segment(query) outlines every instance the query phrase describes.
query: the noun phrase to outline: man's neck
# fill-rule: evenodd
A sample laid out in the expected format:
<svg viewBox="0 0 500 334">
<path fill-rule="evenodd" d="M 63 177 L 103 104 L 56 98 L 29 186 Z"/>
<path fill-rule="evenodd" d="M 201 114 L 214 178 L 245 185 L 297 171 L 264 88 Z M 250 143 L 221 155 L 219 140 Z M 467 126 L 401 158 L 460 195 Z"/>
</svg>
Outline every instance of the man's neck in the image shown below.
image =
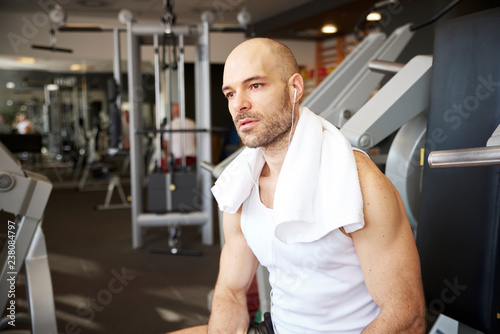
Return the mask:
<svg viewBox="0 0 500 334">
<path fill-rule="evenodd" d="M 266 163 L 262 171 L 261 176 L 266 177 L 277 178 L 280 172 L 288 149 L 287 145 L 280 148 L 279 149 L 275 147 L 271 148 L 266 148 L 262 150 Z"/>
</svg>

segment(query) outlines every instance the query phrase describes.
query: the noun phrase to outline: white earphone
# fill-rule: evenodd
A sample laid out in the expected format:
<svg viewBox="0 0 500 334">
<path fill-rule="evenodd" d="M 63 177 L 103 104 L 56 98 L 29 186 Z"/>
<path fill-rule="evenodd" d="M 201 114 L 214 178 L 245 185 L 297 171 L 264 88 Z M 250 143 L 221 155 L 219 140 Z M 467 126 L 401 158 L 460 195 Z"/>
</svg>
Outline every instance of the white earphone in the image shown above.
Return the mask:
<svg viewBox="0 0 500 334">
<path fill-rule="evenodd" d="M 296 87 L 295 89 L 294 87 L 294 95 L 292 109 L 292 123 L 289 135 L 288 146 L 290 146 L 292 131 L 293 131 L 294 119 L 294 112 L 295 102 L 297 91 Z"/>
</svg>

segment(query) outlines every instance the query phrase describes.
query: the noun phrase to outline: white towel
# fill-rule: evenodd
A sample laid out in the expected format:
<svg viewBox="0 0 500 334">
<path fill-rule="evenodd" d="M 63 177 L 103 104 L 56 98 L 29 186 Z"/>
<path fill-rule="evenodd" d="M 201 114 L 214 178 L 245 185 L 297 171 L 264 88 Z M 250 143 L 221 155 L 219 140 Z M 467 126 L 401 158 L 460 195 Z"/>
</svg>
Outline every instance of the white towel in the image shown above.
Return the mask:
<svg viewBox="0 0 500 334">
<path fill-rule="evenodd" d="M 302 107 L 298 124 L 284 161 L 277 184 L 274 198 L 273 209 L 277 224 L 275 234 L 278 239 L 285 243 L 309 242 L 317 240 L 339 227 L 343 227 L 348 234 L 364 227 L 363 203 L 353 150 L 349 142 L 337 128 L 305 107 Z M 255 149 L 245 148 L 241 154 L 226 168 L 212 188 L 212 192 L 218 202 L 220 210 L 234 214 L 248 197 L 252 189 L 257 183 L 265 161 L 260 148 Z"/>
</svg>

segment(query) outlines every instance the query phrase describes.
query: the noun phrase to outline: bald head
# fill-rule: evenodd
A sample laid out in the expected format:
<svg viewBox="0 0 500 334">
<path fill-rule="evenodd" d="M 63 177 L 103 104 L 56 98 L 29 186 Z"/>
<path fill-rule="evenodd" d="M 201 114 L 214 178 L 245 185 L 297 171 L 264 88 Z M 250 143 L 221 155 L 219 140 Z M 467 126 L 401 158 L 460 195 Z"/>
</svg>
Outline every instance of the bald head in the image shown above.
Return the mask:
<svg viewBox="0 0 500 334">
<path fill-rule="evenodd" d="M 245 41 L 238 45 L 231 53 L 226 60 L 226 64 L 238 58 L 251 56 L 255 54 L 258 54 L 265 59 L 269 66 L 277 71 L 281 79 L 285 82 L 294 74 L 299 72 L 299 68 L 293 54 L 289 48 L 283 44 L 274 40 L 266 38 L 254 38 Z"/>
</svg>

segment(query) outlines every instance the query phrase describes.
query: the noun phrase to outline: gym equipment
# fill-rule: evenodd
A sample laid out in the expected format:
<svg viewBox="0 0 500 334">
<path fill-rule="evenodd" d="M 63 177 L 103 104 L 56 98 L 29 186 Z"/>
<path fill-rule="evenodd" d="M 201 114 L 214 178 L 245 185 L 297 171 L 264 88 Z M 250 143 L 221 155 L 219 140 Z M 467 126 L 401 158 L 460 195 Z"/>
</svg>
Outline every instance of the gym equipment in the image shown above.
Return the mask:
<svg viewBox="0 0 500 334">
<path fill-rule="evenodd" d="M 353 146 L 366 150 L 370 149 L 397 130 L 400 129 L 393 141 L 387 157 L 385 172 L 386 176 L 392 181 L 400 194 L 405 205 L 410 223 L 414 231 L 418 223 L 418 213 L 420 209 L 420 185 L 421 173 L 419 165 L 419 157 L 425 132 L 426 119 L 424 111 L 428 108 L 429 91 L 432 69 L 432 56 L 415 56 L 408 64 L 403 67 L 340 129 Z M 393 64 L 388 68 L 394 68 Z M 376 66 L 379 71 L 380 66 Z"/>
<path fill-rule="evenodd" d="M 141 86 L 140 45 L 149 37 L 153 37 L 155 48 L 155 62 L 159 65 L 157 49 L 159 36 L 163 36 L 168 29 L 172 35 L 178 37 L 179 49 L 186 43 L 192 44 L 197 47 L 195 66 L 196 89 L 195 87 L 196 104 L 197 140 L 197 155 L 198 161 L 211 161 L 210 116 L 209 49 L 209 27 L 210 23 L 206 15 L 201 15 L 204 19 L 201 24 L 189 26 L 158 24 L 144 24 L 127 21 L 128 78 L 129 86 L 130 120 L 130 158 L 132 205 L 132 226 L 133 248 L 137 249 L 143 245 L 143 236 L 146 228 L 163 226 L 202 225 L 202 243 L 208 245 L 213 245 L 212 216 L 211 176 L 207 173 L 199 172 L 195 175 L 199 191 L 185 206 L 194 209 L 190 212 L 168 212 L 160 214 L 145 212 L 144 207 L 142 190 L 145 174 L 143 158 L 143 134 L 150 131 L 143 129 L 141 112 L 142 102 L 142 95 L 137 93 Z M 159 92 L 159 73 L 155 71 L 156 104 L 160 115 L 163 107 Z M 179 103 L 182 117 L 185 107 L 182 95 L 183 85 L 179 85 L 180 94 Z M 160 133 L 165 130 L 155 129 L 157 142 L 161 141 Z M 171 179 L 167 176 L 165 181 L 166 189 L 170 189 Z M 179 74 L 179 82 L 184 79 Z M 179 63 L 179 71 L 183 65 Z M 157 152 L 157 159 L 161 156 Z"/>
<path fill-rule="evenodd" d="M 435 313 L 441 313 L 462 323 L 485 333 L 499 333 L 500 329 L 500 224 L 498 205 L 500 177 L 500 166 L 489 164 L 498 160 L 498 147 L 490 146 L 485 149 L 477 149 L 485 146 L 500 123 L 499 61 L 500 47 L 500 7 L 451 20 L 440 25 L 436 30 L 433 73 L 426 136 L 426 157 L 434 166 L 446 163 L 466 165 L 462 168 L 432 168 L 426 163 L 423 169 L 422 202 L 416 240 L 421 260 L 425 294 L 429 309 Z M 487 152 L 492 154 L 481 167 L 470 157 Z M 462 156 L 444 160 L 450 150 L 456 154 L 458 149 Z M 494 135 L 490 145 L 496 145 Z M 432 159 L 428 157 L 430 151 L 434 151 Z"/>
<path fill-rule="evenodd" d="M 334 71 L 327 76 L 321 83 L 301 104 L 326 119 L 339 128 L 358 111 L 384 77 L 385 74 L 369 70 L 369 62 L 375 59 L 382 61 L 394 61 L 406 46 L 413 34 L 410 28 L 412 24 L 408 24 L 396 29 L 387 39 L 384 33 L 375 33 L 369 35 L 359 44 L 355 48 Z"/>
<path fill-rule="evenodd" d="M 479 148 L 460 149 L 439 151 L 434 151 L 429 154 L 428 160 L 430 168 L 449 168 L 466 167 L 489 166 L 500 165 L 500 147 L 481 147 Z"/>
<path fill-rule="evenodd" d="M 444 334 L 442 333 L 451 334 L 484 334 L 478 331 L 455 320 L 440 314 L 437 320 L 432 327 L 429 334 Z"/>
<path fill-rule="evenodd" d="M 500 124 L 495 130 L 486 143 L 486 147 L 446 150 L 444 151 L 433 151 L 429 153 L 428 160 L 429 166 L 432 168 L 471 167 L 500 165 Z"/>
<path fill-rule="evenodd" d="M 54 301 L 44 235 L 41 228 L 43 214 L 53 186 L 44 175 L 23 170 L 17 160 L 1 142 L 0 145 L 0 209 L 16 215 L 14 222 L 9 222 L 7 241 L 2 251 L 0 283 L 0 309 L 5 310 L 12 305 L 12 301 L 16 302 L 8 291 L 12 291 L 12 282 L 16 281 L 20 271 L 24 267 L 26 274 L 26 281 L 29 310 L 31 321 L 31 329 L 33 334 L 57 334 L 57 328 Z"/>
<path fill-rule="evenodd" d="M 8 148 L 10 152 L 14 153 L 23 152 L 27 152 L 40 153 L 42 148 L 42 136 L 39 134 L 26 134 L 22 135 L 16 134 L 0 134 L 0 141 Z"/>
<path fill-rule="evenodd" d="M 97 210 L 120 209 L 129 208 L 132 206 L 127 199 L 125 193 L 121 184 L 120 176 L 112 173 L 109 177 L 109 182 L 104 204 L 97 206 Z M 112 196 L 115 189 L 116 189 L 120 197 L 121 203 L 111 203 Z"/>
<path fill-rule="evenodd" d="M 122 119 L 121 106 L 122 99 L 121 92 L 121 67 L 120 44 L 120 30 L 114 27 L 113 32 L 114 53 L 113 60 L 113 79 L 108 80 L 108 99 L 110 111 L 110 146 L 107 152 L 111 155 L 117 154 L 121 146 L 120 141 L 122 134 L 122 126 L 121 117 Z"/>
<path fill-rule="evenodd" d="M 341 130 L 353 146 L 366 150 L 376 145 L 386 138 L 404 124 L 424 111 L 428 105 L 428 89 L 431 77 L 432 61 L 432 56 L 416 56 L 406 65 L 388 82 L 353 116 L 344 125 Z"/>
<path fill-rule="evenodd" d="M 49 51 L 54 52 L 72 53 L 73 49 L 61 48 L 56 47 L 56 42 L 57 40 L 55 34 L 55 27 L 64 25 L 66 21 L 66 14 L 63 10 L 62 7 L 56 4 L 49 12 L 49 19 L 51 23 L 51 27 L 49 31 L 50 39 L 50 46 L 36 45 L 30 46 L 34 49 Z"/>
<path fill-rule="evenodd" d="M 157 114 L 156 121 L 156 153 L 157 171 L 162 171 L 162 165 L 161 158 L 162 154 L 163 132 L 168 133 L 168 156 L 165 163 L 168 167 L 168 173 L 151 173 L 148 178 L 148 208 L 149 212 L 163 213 L 174 212 L 188 213 L 197 210 L 192 206 L 195 201 L 197 186 L 197 173 L 187 166 L 185 150 L 185 133 L 198 130 L 185 129 L 185 122 L 184 49 L 184 35 L 178 35 L 178 42 L 172 32 L 172 26 L 175 21 L 175 15 L 170 0 L 166 4 L 166 12 L 163 18 L 163 23 L 167 26 L 163 38 L 163 68 L 166 72 L 164 77 L 172 79 L 172 71 L 177 71 L 177 81 L 178 89 L 180 129 L 161 129 L 162 124 L 161 117 Z M 177 222 L 173 222 L 169 227 L 169 233 L 168 248 L 164 249 L 156 248 L 149 250 L 153 253 L 180 255 L 202 255 L 199 251 L 181 249 L 181 225 Z M 160 64 L 160 59 L 158 49 L 158 36 L 155 35 L 153 40 L 155 52 L 155 93 L 157 104 L 162 103 Z M 180 132 L 181 162 L 180 166 L 176 166 L 175 158 L 172 153 L 173 131 Z M 174 120 L 171 113 L 166 116 L 167 123 L 171 124 Z M 167 47 L 174 54 L 171 59 L 170 52 L 166 53 Z M 167 86 L 172 90 L 173 83 L 169 81 Z"/>
<path fill-rule="evenodd" d="M 391 144 L 385 165 L 385 174 L 393 183 L 400 194 L 405 206 L 410 223 L 415 235 L 418 222 L 420 207 L 420 194 L 422 171 L 421 149 L 425 145 L 426 117 L 425 113 L 429 103 L 429 90 L 432 73 L 432 56 L 416 56 L 405 65 L 376 60 L 370 61 L 368 68 L 373 71 L 396 74 L 367 102 L 360 108 L 358 112 L 341 127 L 341 131 L 349 140 L 353 146 L 368 150 L 390 136 L 394 132 L 399 129 Z M 434 22 L 458 4 L 461 0 L 453 0 L 436 14 L 427 20 L 419 24 L 409 26 L 409 30 L 413 32 Z"/>
</svg>

